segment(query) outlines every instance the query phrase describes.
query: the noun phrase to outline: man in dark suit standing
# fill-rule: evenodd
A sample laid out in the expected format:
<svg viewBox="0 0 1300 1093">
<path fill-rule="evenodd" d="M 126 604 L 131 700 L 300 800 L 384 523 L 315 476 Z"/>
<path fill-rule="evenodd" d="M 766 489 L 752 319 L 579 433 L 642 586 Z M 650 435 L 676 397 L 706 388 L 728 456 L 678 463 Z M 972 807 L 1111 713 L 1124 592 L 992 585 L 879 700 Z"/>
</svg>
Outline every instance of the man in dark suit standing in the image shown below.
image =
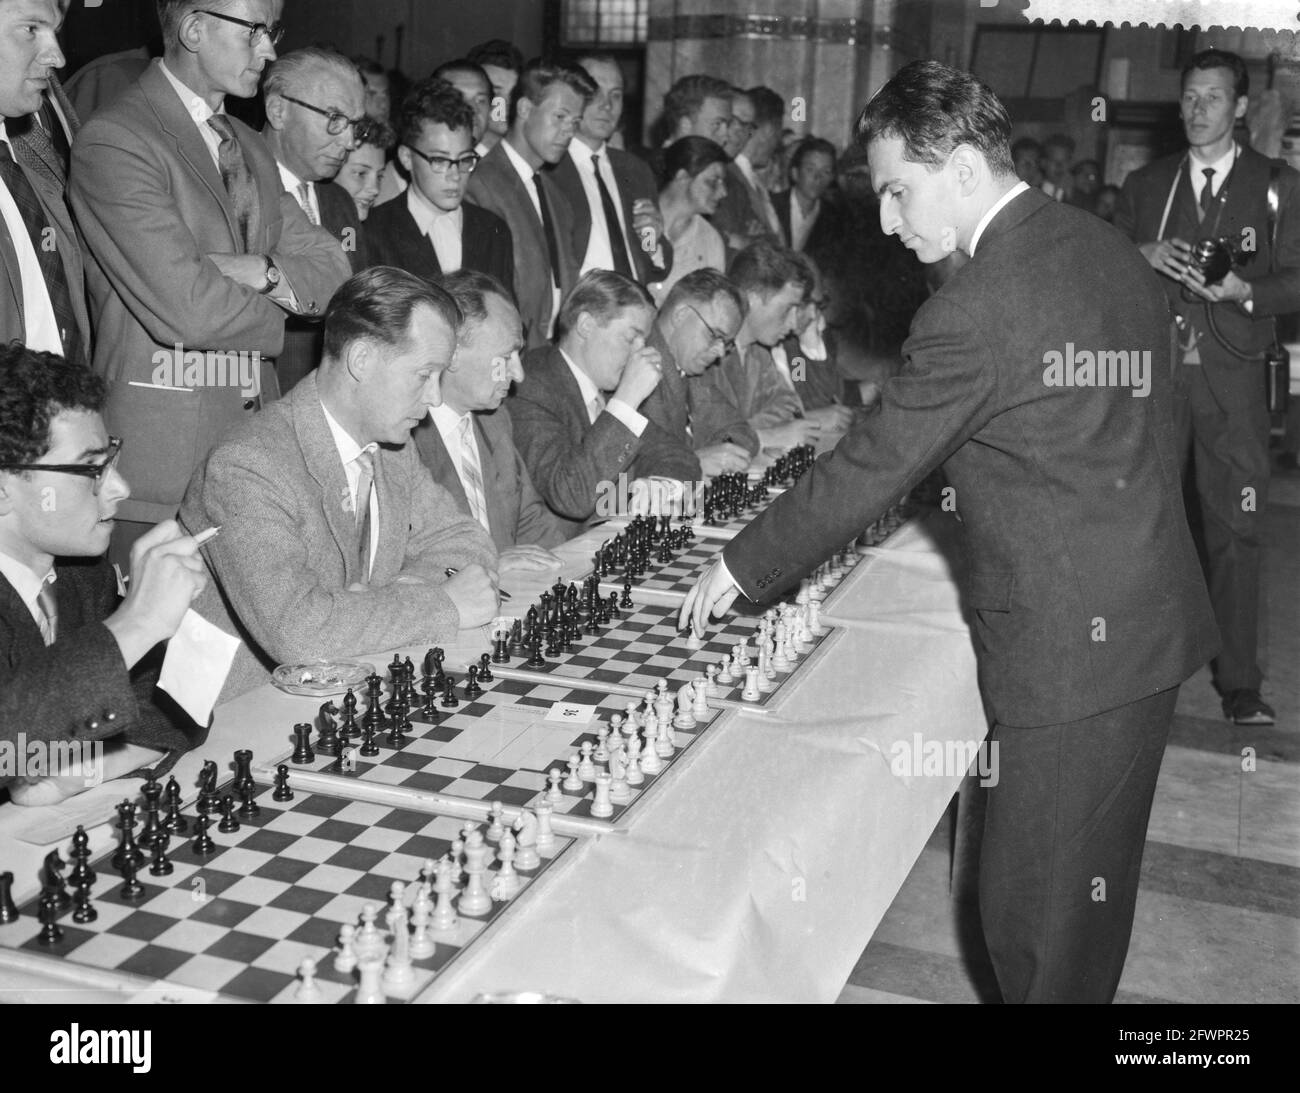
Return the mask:
<svg viewBox="0 0 1300 1093">
<path fill-rule="evenodd" d="M 504 578 L 510 570 L 558 570 L 562 562 L 547 549 L 564 541 L 566 532 L 536 490 L 514 442 L 509 410 L 502 405 L 512 383 L 522 382 L 522 323 L 505 287 L 485 274 L 463 269 L 446 277 L 441 284 L 460 309 L 462 320 L 452 365 L 442 376 L 441 401 L 413 431 L 422 462 L 465 513 L 482 523 L 498 549 L 498 567 Z"/>
<path fill-rule="evenodd" d="M 419 83 L 408 95 L 400 110 L 398 159 L 412 181 L 404 194 L 372 210 L 365 229 L 374 263 L 397 267 L 436 282 L 459 269 L 469 269 L 490 275 L 510 287 L 514 282 L 513 240 L 510 230 L 499 216 L 463 199 L 472 174 L 479 162 L 473 147 L 473 111 L 451 84 L 435 79 Z"/>
<path fill-rule="evenodd" d="M 1234 54 L 1212 49 L 1198 54 L 1183 72 L 1182 119 L 1190 147 L 1186 154 L 1166 157 L 1127 176 L 1113 223 L 1135 241 L 1160 278 L 1179 322 L 1182 359 L 1177 371 L 1176 408 L 1182 458 L 1191 446 L 1193 471 L 1201 512 L 1210 591 L 1223 645 L 1213 668 L 1226 716 L 1239 724 L 1273 724 L 1275 711 L 1260 698 L 1263 677 L 1257 659 L 1263 518 L 1270 471 L 1268 454 L 1269 422 L 1262 369 L 1263 353 L 1274 337 L 1274 316 L 1298 310 L 1300 297 L 1300 173 L 1234 141 L 1233 125 L 1247 113 L 1248 76 L 1243 61 Z M 1250 238 L 1251 260 L 1210 286 L 1190 258 L 1193 241 L 1227 236 L 1239 248 Z M 1276 245 L 1269 229 L 1268 193 L 1272 183 L 1279 197 Z"/>
<path fill-rule="evenodd" d="M 738 251 L 759 240 L 780 241 L 780 228 L 770 195 L 756 172 L 768 166 L 780 144 L 784 102 L 771 88 L 759 86 L 737 95 L 733 100 L 734 115 L 749 129 L 747 139 L 728 167 L 726 178 L 727 191 L 712 218 L 713 225 L 723 236 L 729 248 Z"/>
<path fill-rule="evenodd" d="M 904 370 L 884 386 L 881 406 L 729 544 L 688 596 L 681 615 L 699 631 L 740 592 L 761 603 L 780 595 L 941 463 L 954 490 L 969 557 L 968 599 L 999 779 L 988 791 L 979 903 L 989 952 L 1006 1002 L 1109 1002 L 1120 980 L 1131 929 L 1147 821 L 1179 685 L 1216 651 L 1213 619 L 1186 522 L 1174 453 L 1167 308 L 1158 281 L 1123 239 L 1090 214 L 1055 202 L 1016 178 L 1009 153 L 1010 120 L 994 93 L 967 74 L 930 61 L 909 63 L 869 102 L 857 124 L 881 201 L 881 223 L 928 264 L 959 248 L 972 258 L 919 309 L 904 349 Z"/>
<path fill-rule="evenodd" d="M 85 304 L 82 259 L 63 187 L 54 167 L 45 165 L 23 138 L 13 135 L 37 124 L 33 116 L 43 108 L 45 86 L 65 60 L 55 37 L 62 19 L 56 0 L 41 0 L 31 4 L 0 3 L 0 344 L 15 340 L 38 350 L 52 352 L 83 363 L 89 359 L 89 326 Z"/>
<path fill-rule="evenodd" d="M 578 278 L 574 217 L 570 203 L 543 165 L 558 163 L 564 155 L 595 87 L 589 77 L 580 69 L 538 62 L 526 67 L 515 92 L 514 116 L 508 134 L 487 154 L 470 179 L 467 198 L 507 222 L 513 241 L 514 291 L 530 349 L 548 344 L 561 303 Z"/>
<path fill-rule="evenodd" d="M 596 54 L 579 57 L 576 62 L 591 78 L 598 90 L 588 104 L 564 158 L 553 168 L 553 176 L 574 210 L 576 254 L 582 274 L 592 269 L 611 269 L 646 285 L 666 279 L 671 266 L 671 245 L 664 236 L 663 218 L 658 206 L 658 187 L 650 167 L 637 156 L 609 145 L 608 141 L 618 128 L 623 111 L 624 75 L 616 57 Z"/>
<path fill-rule="evenodd" d="M 268 67 L 263 89 L 267 121 L 264 134 L 277 163 L 285 191 L 297 202 L 312 225 L 325 228 L 339 243 L 354 273 L 370 265 L 365 253 L 360 219 L 349 193 L 332 181 L 354 147 L 359 147 L 361 126 L 365 123 L 365 88 L 358 70 L 341 53 L 310 47 L 281 56 Z M 275 366 L 282 395 L 318 364 L 324 340 L 320 316 L 286 316 L 285 346 Z"/>
<path fill-rule="evenodd" d="M 13 343 L 0 347 L 0 539 L 0 743 L 31 761 L 40 756 L 40 768 L 17 780 L 0 768 L 0 785 L 17 804 L 49 804 L 96 783 L 147 766 L 160 766 L 201 740 L 203 732 L 167 702 L 155 705 L 156 671 L 137 667 L 155 645 L 170 638 L 207 580 L 195 541 L 168 520 L 135 543 L 130 590 L 120 601 L 112 570 L 104 558 L 116 511 L 130 489 L 115 467 L 122 442 L 109 436 L 101 415 L 105 393 L 103 381 L 84 366 Z M 77 765 L 99 756 L 94 769 Z"/>
<path fill-rule="evenodd" d="M 525 377 L 510 405 L 517 441 L 534 484 L 553 511 L 563 518 L 566 535 L 578 534 L 603 504 L 622 505 L 623 498 L 617 495 L 620 476 L 690 480 L 698 463 L 693 453 L 646 418 L 638 409 L 661 380 L 661 356 L 646 343 L 655 315 L 652 299 L 641 285 L 614 272 L 596 270 L 585 275 L 565 301 L 558 322 L 558 344 L 529 351 L 523 361 Z"/>
<path fill-rule="evenodd" d="M 835 177 L 836 167 L 836 153 L 834 145 L 822 138 L 810 137 L 800 142 L 790 160 L 790 188 L 770 196 L 781 228 L 782 243 L 800 253 L 833 243 L 837 229 L 833 212 L 823 198 Z"/>
<path fill-rule="evenodd" d="M 320 315 L 350 269 L 336 239 L 309 221 L 296 200 L 285 192 L 274 159 L 263 137 L 224 112 L 225 96 L 251 97 L 281 35 L 279 0 L 236 0 L 220 12 L 200 0 L 159 0 L 165 52 L 127 91 L 84 123 L 73 149 L 69 197 L 92 262 L 87 273 L 97 337 L 93 367 L 110 381 L 105 417 L 111 430 L 134 440 L 123 454 L 123 468 L 135 491 L 122 505 L 112 549 L 122 561 L 133 537 L 175 513 L 195 467 L 227 430 L 279 395 L 273 362 L 283 349 L 286 314 Z"/>
</svg>

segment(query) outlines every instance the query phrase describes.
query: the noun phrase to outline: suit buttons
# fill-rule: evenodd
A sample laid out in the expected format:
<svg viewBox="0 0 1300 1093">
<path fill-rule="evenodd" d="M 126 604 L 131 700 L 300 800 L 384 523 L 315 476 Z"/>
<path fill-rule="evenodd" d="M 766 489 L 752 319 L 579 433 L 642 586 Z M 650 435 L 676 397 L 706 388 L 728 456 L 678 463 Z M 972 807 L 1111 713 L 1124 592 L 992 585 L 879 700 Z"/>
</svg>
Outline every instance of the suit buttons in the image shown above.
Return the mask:
<svg viewBox="0 0 1300 1093">
<path fill-rule="evenodd" d="M 243 409 L 247 411 L 251 411 L 256 409 L 256 399 L 246 399 L 243 403 Z"/>
<path fill-rule="evenodd" d="M 110 728 L 114 726 L 118 719 L 118 715 L 114 711 L 105 710 L 103 716 L 104 721 Z"/>
</svg>

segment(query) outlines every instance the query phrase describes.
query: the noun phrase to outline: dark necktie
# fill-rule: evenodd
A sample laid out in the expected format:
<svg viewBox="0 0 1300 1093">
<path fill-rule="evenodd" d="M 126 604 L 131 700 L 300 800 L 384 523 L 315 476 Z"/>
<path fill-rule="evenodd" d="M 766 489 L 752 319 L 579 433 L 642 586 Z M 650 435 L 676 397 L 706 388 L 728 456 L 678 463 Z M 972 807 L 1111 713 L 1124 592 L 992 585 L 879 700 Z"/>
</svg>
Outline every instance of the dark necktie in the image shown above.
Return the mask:
<svg viewBox="0 0 1300 1093">
<path fill-rule="evenodd" d="M 560 266 L 558 244 L 554 225 L 549 206 L 545 193 L 540 173 L 535 172 L 533 176 L 534 185 L 537 191 L 553 280 L 555 286 L 561 286 Z"/>
<path fill-rule="evenodd" d="M 1205 182 L 1201 192 L 1199 204 L 1200 216 L 1203 220 L 1208 211 L 1213 199 L 1213 177 L 1216 172 L 1214 168 L 1203 168 L 1202 172 L 1205 178 Z"/>
<path fill-rule="evenodd" d="M 43 99 L 39 112 L 40 126 L 33 125 L 33 129 L 41 129 L 41 138 L 48 142 L 52 149 L 65 179 L 68 171 L 70 159 L 70 146 L 61 120 L 48 94 Z"/>
<path fill-rule="evenodd" d="M 600 168 L 600 155 L 595 153 L 592 157 L 593 168 L 604 214 L 612 257 L 614 270 L 630 278 L 634 276 L 629 262 L 626 245 L 618 218 L 616 207 L 601 175 Z"/>
<path fill-rule="evenodd" d="M 47 647 L 54 644 L 57 639 L 58 619 L 57 599 L 53 583 L 47 579 L 42 585 L 38 595 L 37 601 L 45 620 L 44 625 L 40 625 L 43 638 Z"/>
<path fill-rule="evenodd" d="M 255 253 L 259 251 L 258 241 L 260 237 L 260 206 L 257 186 L 230 121 L 224 114 L 214 114 L 206 122 L 221 138 L 218 154 L 220 172 L 234 211 L 243 253 Z"/>
<path fill-rule="evenodd" d="M 26 226 L 41 269 L 63 345 L 64 356 L 70 363 L 86 364 L 79 330 L 73 309 L 71 293 L 59 252 L 57 235 L 51 230 L 43 208 L 33 187 L 14 159 L 9 144 L 0 141 L 0 179 L 8 189 Z"/>
</svg>

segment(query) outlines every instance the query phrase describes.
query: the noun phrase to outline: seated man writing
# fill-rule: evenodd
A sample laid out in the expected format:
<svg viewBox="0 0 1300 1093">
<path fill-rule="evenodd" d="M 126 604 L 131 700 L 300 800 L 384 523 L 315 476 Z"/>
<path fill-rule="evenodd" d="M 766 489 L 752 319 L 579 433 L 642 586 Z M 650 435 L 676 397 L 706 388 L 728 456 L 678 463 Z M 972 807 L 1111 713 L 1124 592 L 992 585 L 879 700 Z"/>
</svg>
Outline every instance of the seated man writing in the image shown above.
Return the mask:
<svg viewBox="0 0 1300 1093">
<path fill-rule="evenodd" d="M 219 525 L 222 533 L 204 549 L 215 588 L 199 602 L 200 612 L 244 641 L 222 695 L 227 698 L 262 682 L 275 663 L 355 656 L 407 645 L 449 640 L 459 628 L 482 626 L 497 612 L 496 552 L 483 525 L 460 512 L 455 502 L 421 464 L 409 433 L 440 400 L 439 379 L 452 360 L 460 313 L 445 291 L 414 275 L 389 267 L 375 267 L 354 276 L 338 290 L 325 313 L 323 361 L 292 392 L 237 429 L 211 452 L 189 485 L 181 510 L 181 524 L 195 533 Z"/>
<path fill-rule="evenodd" d="M 502 282 L 482 273 L 462 269 L 445 277 L 440 283 L 457 304 L 462 316 L 453 363 L 441 377 L 441 402 L 413 432 L 417 450 L 437 482 L 453 496 L 461 510 L 485 526 L 499 551 L 499 570 L 503 577 L 511 570 L 558 570 L 562 561 L 547 549 L 566 540 L 565 531 L 536 490 L 515 444 L 509 411 L 502 404 L 512 384 L 525 378 L 519 358 L 524 345 L 521 317 Z"/>
<path fill-rule="evenodd" d="M 51 804 L 101 781 L 150 766 L 160 773 L 205 735 L 170 703 L 155 691 L 156 673 L 138 667 L 150 649 L 171 637 L 207 578 L 195 544 L 172 520 L 155 526 L 133 545 L 131 591 L 120 601 L 114 575 L 105 558 L 117 508 L 131 491 L 115 467 L 121 442 L 109 437 L 101 415 L 105 397 L 104 382 L 87 369 L 14 342 L 0 348 L 0 799 L 6 786 L 14 803 Z"/>
</svg>

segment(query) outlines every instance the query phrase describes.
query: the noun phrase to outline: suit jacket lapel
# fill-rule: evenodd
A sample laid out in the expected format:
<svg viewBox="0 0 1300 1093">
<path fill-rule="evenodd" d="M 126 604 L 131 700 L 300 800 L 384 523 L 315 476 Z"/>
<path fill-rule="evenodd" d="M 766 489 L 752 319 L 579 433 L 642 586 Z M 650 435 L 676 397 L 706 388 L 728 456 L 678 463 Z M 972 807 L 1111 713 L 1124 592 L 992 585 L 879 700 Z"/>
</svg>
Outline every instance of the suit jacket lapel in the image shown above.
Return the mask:
<svg viewBox="0 0 1300 1093">
<path fill-rule="evenodd" d="M 12 661 L 11 650 L 19 654 L 44 648 L 44 640 L 39 627 L 16 591 L 4 576 L 0 574 L 0 624 L 8 628 L 13 637 L 10 648 L 0 649 L 7 661 Z"/>
<path fill-rule="evenodd" d="M 584 248 L 589 241 L 592 225 L 590 210 L 587 204 L 585 191 L 578 167 L 570 154 L 566 155 L 554 169 L 556 182 L 561 190 L 567 188 L 569 192 L 582 197 L 582 202 L 570 202 L 574 213 L 576 238 L 583 241 Z"/>
<path fill-rule="evenodd" d="M 480 465 L 484 486 L 484 497 L 489 525 L 489 533 L 495 542 L 512 542 L 514 528 L 506 526 L 508 516 L 503 510 L 504 493 L 500 481 L 500 471 L 493 446 L 482 424 L 481 415 L 473 414 L 472 419 L 480 456 Z"/>
<path fill-rule="evenodd" d="M 320 401 L 316 377 L 314 371 L 298 383 L 288 397 L 292 406 L 293 426 L 307 469 L 319 487 L 321 509 L 344 563 L 345 579 L 349 583 L 360 578 L 355 570 L 359 549 L 358 527 L 350 502 L 347 478 Z M 384 521 L 381 496 L 381 533 Z M 375 458 L 377 483 L 379 458 Z"/>
<path fill-rule="evenodd" d="M 410 499 L 404 484 L 393 474 L 401 457 L 400 450 L 382 447 L 375 451 L 374 468 L 374 485 L 379 501 L 379 538 L 370 579 L 387 581 L 400 572 L 405 553 L 406 534 L 399 529 L 409 521 Z"/>
</svg>

